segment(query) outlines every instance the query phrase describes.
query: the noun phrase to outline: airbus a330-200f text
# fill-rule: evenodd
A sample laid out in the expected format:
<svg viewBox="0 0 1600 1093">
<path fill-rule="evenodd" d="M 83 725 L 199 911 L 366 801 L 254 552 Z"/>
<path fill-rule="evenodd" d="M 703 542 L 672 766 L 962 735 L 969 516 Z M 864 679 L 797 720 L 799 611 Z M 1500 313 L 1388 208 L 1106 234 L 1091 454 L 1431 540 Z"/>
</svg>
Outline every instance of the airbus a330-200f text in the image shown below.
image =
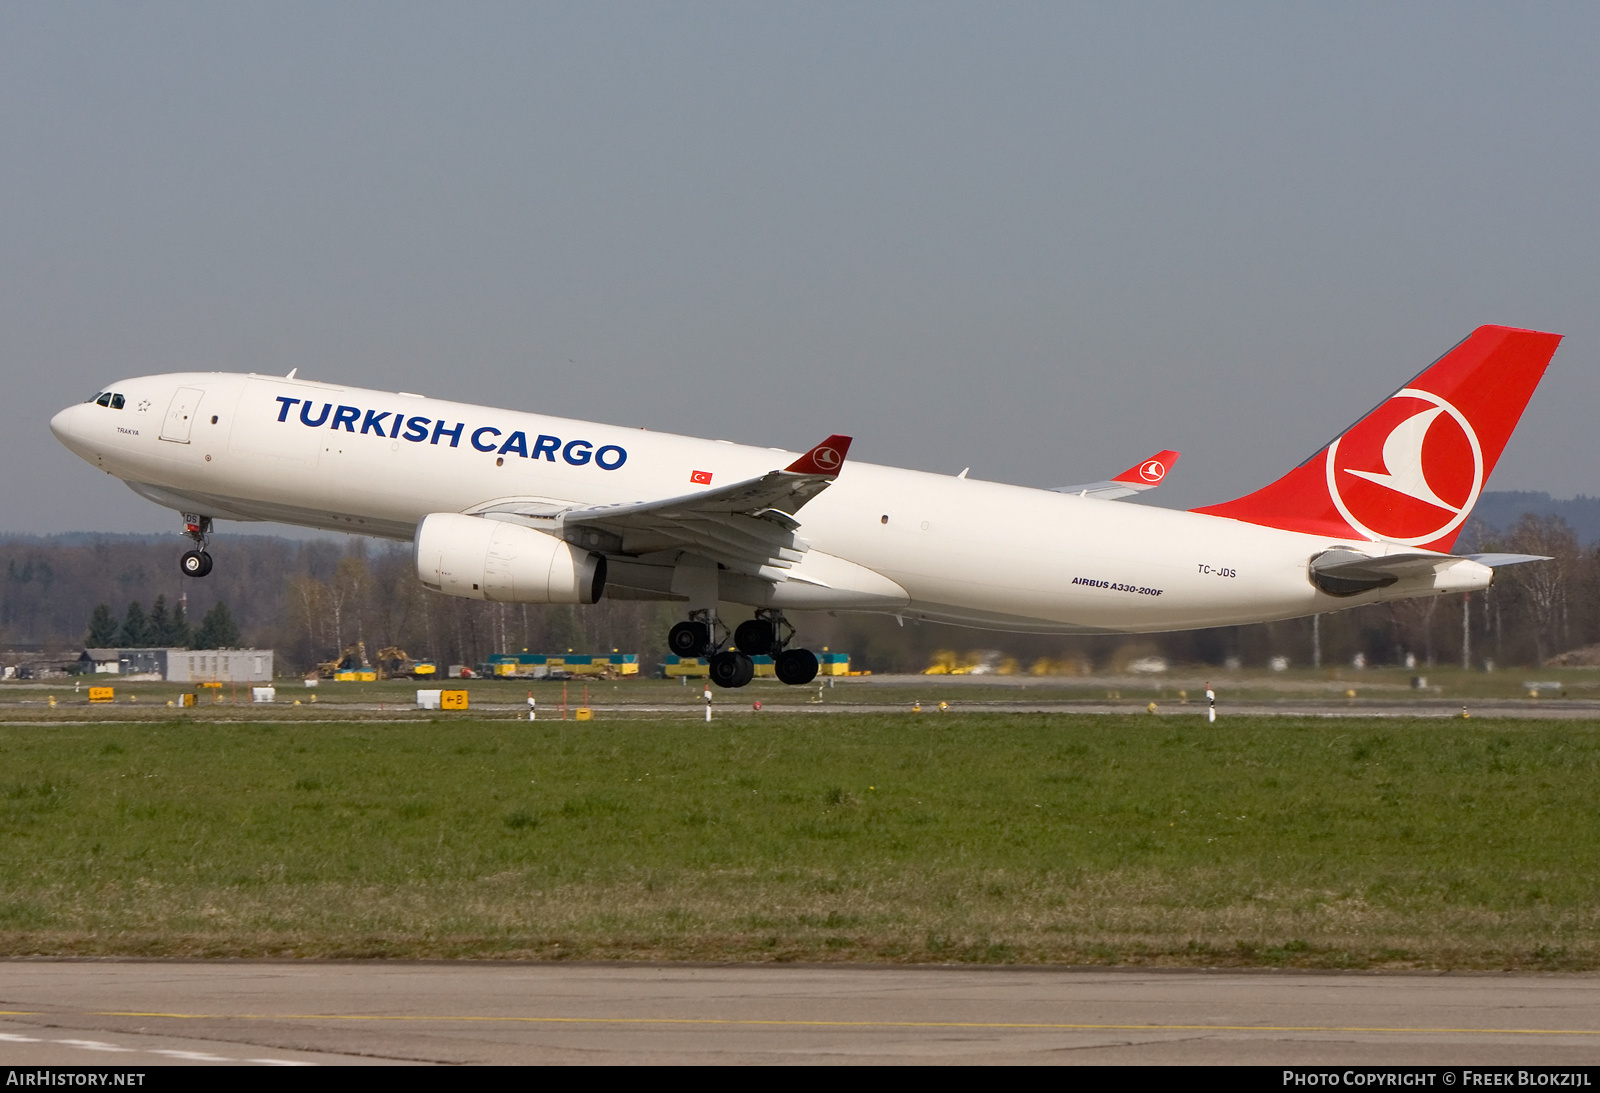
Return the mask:
<svg viewBox="0 0 1600 1093">
<path fill-rule="evenodd" d="M 784 615 L 789 610 L 865 611 L 1000 630 L 1060 633 L 1154 632 L 1285 619 L 1378 601 L 1473 591 L 1490 585 L 1494 566 L 1535 559 L 1512 555 L 1452 555 L 1450 550 L 1561 339 L 1557 335 L 1485 325 L 1319 451 L 1275 482 L 1238 500 L 1187 512 L 1117 501 L 1161 482 L 1178 453 L 1160 452 L 1111 480 L 1046 490 L 846 461 L 850 437 L 832 436 L 805 453 L 794 453 L 299 379 L 222 373 L 179 373 L 127 379 L 54 416 L 50 428 L 69 449 L 150 500 L 181 513 L 194 547 L 181 557 L 185 574 L 202 578 L 213 566 L 205 545 L 214 519 L 274 521 L 413 541 L 417 578 L 442 593 L 498 602 L 592 604 L 603 596 L 677 600 L 685 615 L 667 636 L 672 652 L 709 657 L 713 681 L 732 688 L 750 681 L 753 655 L 770 655 L 783 682 L 808 683 L 818 668 Z M 755 609 L 730 634 L 718 604 Z"/>
</svg>

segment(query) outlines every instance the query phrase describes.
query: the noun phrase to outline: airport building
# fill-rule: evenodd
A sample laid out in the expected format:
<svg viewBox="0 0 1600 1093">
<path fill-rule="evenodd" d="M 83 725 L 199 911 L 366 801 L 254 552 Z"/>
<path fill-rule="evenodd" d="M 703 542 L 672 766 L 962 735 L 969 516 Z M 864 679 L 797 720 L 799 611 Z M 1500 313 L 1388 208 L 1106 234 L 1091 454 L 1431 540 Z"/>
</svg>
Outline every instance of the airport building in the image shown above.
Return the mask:
<svg viewBox="0 0 1600 1093">
<path fill-rule="evenodd" d="M 158 679 L 174 682 L 265 682 L 274 679 L 274 654 L 272 650 L 252 649 L 225 649 L 197 650 L 182 648 L 142 648 L 128 649 L 86 648 L 79 658 L 79 671 L 83 674 L 109 674 L 142 679 Z"/>
</svg>

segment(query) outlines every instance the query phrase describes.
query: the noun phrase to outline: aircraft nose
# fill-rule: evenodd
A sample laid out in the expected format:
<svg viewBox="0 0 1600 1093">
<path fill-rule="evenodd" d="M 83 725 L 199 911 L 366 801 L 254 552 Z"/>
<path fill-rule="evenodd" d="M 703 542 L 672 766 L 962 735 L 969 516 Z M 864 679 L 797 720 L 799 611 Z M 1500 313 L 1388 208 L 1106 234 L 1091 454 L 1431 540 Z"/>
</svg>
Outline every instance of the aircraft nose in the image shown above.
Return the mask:
<svg viewBox="0 0 1600 1093">
<path fill-rule="evenodd" d="M 64 442 L 69 439 L 71 432 L 70 421 L 77 407 L 73 406 L 60 411 L 50 420 L 50 429 L 57 439 Z"/>
<path fill-rule="evenodd" d="M 82 443 L 84 405 L 72 405 L 58 412 L 50 421 L 50 428 L 54 436 L 62 443 L 70 449 L 77 451 Z"/>
</svg>

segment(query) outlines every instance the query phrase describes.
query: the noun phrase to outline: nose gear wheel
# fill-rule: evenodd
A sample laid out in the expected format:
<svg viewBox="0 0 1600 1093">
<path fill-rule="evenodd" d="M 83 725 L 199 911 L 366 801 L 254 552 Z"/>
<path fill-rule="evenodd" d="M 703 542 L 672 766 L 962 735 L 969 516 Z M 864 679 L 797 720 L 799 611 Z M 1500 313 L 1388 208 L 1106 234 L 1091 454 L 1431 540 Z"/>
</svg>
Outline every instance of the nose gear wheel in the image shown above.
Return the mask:
<svg viewBox="0 0 1600 1093">
<path fill-rule="evenodd" d="M 195 549 L 184 552 L 180 558 L 180 569 L 185 576 L 193 578 L 203 578 L 212 571 L 213 561 L 206 548 L 212 524 L 212 518 L 195 514 L 185 513 L 183 517 L 184 523 L 184 532 L 195 544 Z"/>
</svg>

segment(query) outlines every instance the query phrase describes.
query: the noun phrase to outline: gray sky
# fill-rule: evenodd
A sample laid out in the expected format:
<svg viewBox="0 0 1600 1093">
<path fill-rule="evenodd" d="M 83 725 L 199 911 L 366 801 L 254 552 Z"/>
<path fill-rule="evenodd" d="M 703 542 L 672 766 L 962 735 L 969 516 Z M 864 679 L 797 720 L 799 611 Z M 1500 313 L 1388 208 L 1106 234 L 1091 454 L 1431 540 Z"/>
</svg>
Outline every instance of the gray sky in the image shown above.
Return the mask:
<svg viewBox="0 0 1600 1093">
<path fill-rule="evenodd" d="M 1600 339 L 1600 8 L 1594 5 L 724 4 L 51 4 L 0 4 L 0 272 L 0 531 L 175 530 L 177 520 L 65 452 L 47 432 L 50 413 L 120 376 L 189 368 L 281 372 L 795 449 L 846 431 L 861 459 L 1042 486 L 1100 479 L 1163 446 L 1185 453 L 1159 502 L 1190 507 L 1241 494 L 1274 478 L 1482 322 L 1525 325 L 1568 335 L 1489 488 L 1600 494 L 1600 450 L 1594 442 Z"/>
</svg>

